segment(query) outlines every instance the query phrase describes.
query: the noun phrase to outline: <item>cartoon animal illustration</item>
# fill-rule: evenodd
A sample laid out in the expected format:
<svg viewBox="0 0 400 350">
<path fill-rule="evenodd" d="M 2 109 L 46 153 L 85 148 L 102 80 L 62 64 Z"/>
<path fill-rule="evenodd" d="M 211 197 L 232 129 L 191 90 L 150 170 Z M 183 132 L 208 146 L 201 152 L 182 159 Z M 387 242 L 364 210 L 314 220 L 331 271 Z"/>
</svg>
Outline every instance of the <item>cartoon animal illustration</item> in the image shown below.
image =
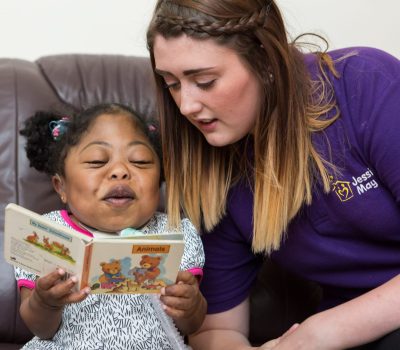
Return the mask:
<svg viewBox="0 0 400 350">
<path fill-rule="evenodd" d="M 52 251 L 56 253 L 62 254 L 62 252 L 66 247 L 62 244 L 56 241 L 52 241 L 51 246 L 52 244 Z"/>
<path fill-rule="evenodd" d="M 28 241 L 32 243 L 37 243 L 39 238 L 39 237 L 35 231 L 33 231 L 33 233 L 27 236 L 26 239 Z"/>
<path fill-rule="evenodd" d="M 45 237 L 44 235 L 43 240 L 43 242 L 44 248 L 50 251 L 52 251 L 52 246 L 49 242 L 49 237 Z"/>
<path fill-rule="evenodd" d="M 164 280 L 155 280 L 154 282 L 150 283 L 145 283 L 142 287 L 142 288 L 150 290 L 158 290 L 167 285 Z"/>
<path fill-rule="evenodd" d="M 143 255 L 139 264 L 141 267 L 135 267 L 128 272 L 135 277 L 135 282 L 139 284 L 143 284 L 146 280 L 155 280 L 160 274 L 159 264 L 160 264 L 162 258 L 159 256 L 155 256 Z"/>
<path fill-rule="evenodd" d="M 69 256 L 70 252 L 69 248 L 64 246 L 63 248 L 62 246 L 61 252 L 60 254 L 64 256 Z"/>
<path fill-rule="evenodd" d="M 137 291 L 139 286 L 137 283 L 130 279 L 127 279 L 126 282 L 127 292 Z"/>
<path fill-rule="evenodd" d="M 44 236 L 43 239 L 43 247 L 47 250 L 53 253 L 64 256 L 65 257 L 69 257 L 70 252 L 69 248 L 65 246 L 65 245 L 55 241 L 49 242 L 49 237 Z"/>
<path fill-rule="evenodd" d="M 120 260 L 113 260 L 109 263 L 103 262 L 100 263 L 101 269 L 102 267 L 103 274 L 99 276 L 100 287 L 104 289 L 108 289 L 115 288 L 116 284 L 125 281 L 126 277 L 122 274 L 121 269 L 121 264 Z"/>
</svg>

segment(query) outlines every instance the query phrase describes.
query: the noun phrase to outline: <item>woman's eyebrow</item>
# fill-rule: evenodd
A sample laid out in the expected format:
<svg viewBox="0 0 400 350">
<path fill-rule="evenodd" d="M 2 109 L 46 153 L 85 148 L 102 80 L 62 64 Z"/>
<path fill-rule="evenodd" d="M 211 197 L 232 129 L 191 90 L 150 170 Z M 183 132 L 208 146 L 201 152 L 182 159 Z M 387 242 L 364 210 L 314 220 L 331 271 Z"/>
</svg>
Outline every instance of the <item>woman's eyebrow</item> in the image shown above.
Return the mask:
<svg viewBox="0 0 400 350">
<path fill-rule="evenodd" d="M 215 67 L 203 67 L 205 68 L 201 68 L 185 70 L 184 69 L 183 73 L 186 77 L 187 76 L 199 73 L 213 69 Z M 160 75 L 163 76 L 173 75 L 173 74 L 167 71 L 162 70 L 155 68 L 155 72 Z"/>
</svg>

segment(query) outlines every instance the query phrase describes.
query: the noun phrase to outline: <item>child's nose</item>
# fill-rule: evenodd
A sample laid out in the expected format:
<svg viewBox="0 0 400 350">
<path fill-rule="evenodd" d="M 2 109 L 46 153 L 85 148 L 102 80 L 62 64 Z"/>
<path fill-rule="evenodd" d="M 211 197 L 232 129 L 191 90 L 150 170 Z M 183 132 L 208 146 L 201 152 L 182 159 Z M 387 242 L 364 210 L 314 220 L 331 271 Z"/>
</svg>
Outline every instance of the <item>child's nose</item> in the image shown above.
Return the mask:
<svg viewBox="0 0 400 350">
<path fill-rule="evenodd" d="M 115 179 L 119 180 L 124 179 L 128 179 L 130 178 L 130 174 L 129 169 L 123 162 L 119 162 L 115 164 L 112 167 L 110 174 L 111 179 Z"/>
</svg>

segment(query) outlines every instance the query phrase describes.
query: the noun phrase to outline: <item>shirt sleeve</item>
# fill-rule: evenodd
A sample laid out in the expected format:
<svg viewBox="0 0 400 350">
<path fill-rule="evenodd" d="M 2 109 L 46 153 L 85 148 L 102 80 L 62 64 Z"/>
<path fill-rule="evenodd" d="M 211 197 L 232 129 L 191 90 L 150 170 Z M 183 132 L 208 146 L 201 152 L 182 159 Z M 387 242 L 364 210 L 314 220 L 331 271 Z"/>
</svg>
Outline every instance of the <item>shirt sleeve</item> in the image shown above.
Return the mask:
<svg viewBox="0 0 400 350">
<path fill-rule="evenodd" d="M 357 71 L 352 77 L 351 81 L 346 81 L 348 94 L 357 101 L 353 103 L 351 113 L 354 121 L 354 127 L 363 155 L 385 187 L 391 192 L 398 204 L 400 204 L 400 116 L 400 60 L 382 51 L 374 49 L 365 49 L 361 51 Z M 354 69 L 350 63 L 348 69 Z"/>
<path fill-rule="evenodd" d="M 181 223 L 182 229 L 184 236 L 185 244 L 183 256 L 180 267 L 181 271 L 188 270 L 194 275 L 202 277 L 203 273 L 203 268 L 205 259 L 203 245 L 200 237 L 197 231 L 192 223 L 187 219 L 183 219 Z"/>
<path fill-rule="evenodd" d="M 14 267 L 14 272 L 17 283 L 18 288 L 24 287 L 29 289 L 33 289 L 35 288 L 35 284 L 37 277 L 36 275 L 28 272 L 18 267 Z"/>
</svg>

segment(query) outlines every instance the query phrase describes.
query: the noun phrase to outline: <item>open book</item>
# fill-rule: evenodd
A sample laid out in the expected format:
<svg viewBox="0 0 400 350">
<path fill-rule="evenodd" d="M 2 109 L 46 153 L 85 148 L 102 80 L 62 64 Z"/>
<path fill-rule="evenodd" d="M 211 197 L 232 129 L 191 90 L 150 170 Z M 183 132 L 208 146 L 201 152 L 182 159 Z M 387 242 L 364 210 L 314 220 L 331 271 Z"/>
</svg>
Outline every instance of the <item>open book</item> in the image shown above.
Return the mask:
<svg viewBox="0 0 400 350">
<path fill-rule="evenodd" d="M 92 238 L 62 225 L 20 206 L 10 203 L 5 210 L 4 251 L 5 258 L 9 263 L 40 276 L 45 275 L 58 267 L 66 270 L 66 276 L 76 275 L 79 281 L 77 288 L 91 287 L 93 293 L 157 293 L 164 286 L 175 282 L 183 253 L 184 245 L 184 239 L 182 233 L 164 234 L 142 234 L 124 237 L 113 234 L 107 234 L 94 231 Z"/>
</svg>

